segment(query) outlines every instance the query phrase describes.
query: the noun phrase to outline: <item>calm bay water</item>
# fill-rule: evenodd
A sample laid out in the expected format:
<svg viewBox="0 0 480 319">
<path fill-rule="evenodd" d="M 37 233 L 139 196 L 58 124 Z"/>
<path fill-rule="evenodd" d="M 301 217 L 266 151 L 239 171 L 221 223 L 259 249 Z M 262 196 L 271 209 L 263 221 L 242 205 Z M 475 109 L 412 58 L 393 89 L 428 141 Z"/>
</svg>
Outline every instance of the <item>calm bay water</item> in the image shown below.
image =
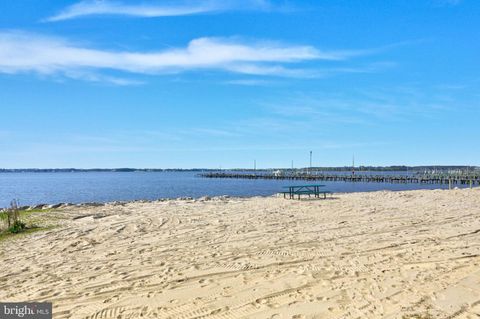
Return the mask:
<svg viewBox="0 0 480 319">
<path fill-rule="evenodd" d="M 313 182 L 281 180 L 256 180 L 210 179 L 197 177 L 197 172 L 82 172 L 79 173 L 0 173 L 0 207 L 7 207 L 12 199 L 18 199 L 21 205 L 30 205 L 42 203 L 50 204 L 64 202 L 73 203 L 123 201 L 142 199 L 152 200 L 162 198 L 194 197 L 227 195 L 234 196 L 268 196 L 282 190 L 283 185 L 299 185 Z M 385 190 L 430 189 L 447 188 L 445 185 L 364 183 L 326 182 L 318 182 L 318 184 L 324 184 L 326 189 L 336 192 L 351 192 Z"/>
</svg>

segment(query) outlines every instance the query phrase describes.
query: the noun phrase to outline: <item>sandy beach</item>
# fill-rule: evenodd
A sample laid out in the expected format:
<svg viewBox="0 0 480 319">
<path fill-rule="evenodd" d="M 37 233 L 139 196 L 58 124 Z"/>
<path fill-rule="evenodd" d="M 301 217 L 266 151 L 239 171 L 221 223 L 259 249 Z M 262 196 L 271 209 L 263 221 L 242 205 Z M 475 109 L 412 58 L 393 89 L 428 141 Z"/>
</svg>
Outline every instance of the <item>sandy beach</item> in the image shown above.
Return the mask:
<svg viewBox="0 0 480 319">
<path fill-rule="evenodd" d="M 326 200 L 286 200 L 282 198 L 217 198 L 209 200 L 175 200 L 90 207 L 70 207 L 47 214 L 58 218 L 56 228 L 0 242 L 0 301 L 52 301 L 54 306 L 54 318 L 357 318 L 479 318 L 480 311 L 480 189 L 447 190 L 340 194 Z"/>
</svg>

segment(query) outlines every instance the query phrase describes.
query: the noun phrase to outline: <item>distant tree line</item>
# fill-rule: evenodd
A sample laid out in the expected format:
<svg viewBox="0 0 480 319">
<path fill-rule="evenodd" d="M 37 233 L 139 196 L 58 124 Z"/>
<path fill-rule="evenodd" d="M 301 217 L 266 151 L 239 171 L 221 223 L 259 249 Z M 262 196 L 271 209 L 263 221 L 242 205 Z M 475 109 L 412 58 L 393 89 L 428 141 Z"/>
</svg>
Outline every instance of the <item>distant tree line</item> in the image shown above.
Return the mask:
<svg viewBox="0 0 480 319">
<path fill-rule="evenodd" d="M 147 168 L 113 168 L 109 169 L 99 168 L 86 169 L 68 168 L 49 168 L 45 169 L 33 168 L 26 168 L 24 169 L 0 169 L 0 173 L 17 173 L 21 172 L 44 173 L 87 172 L 198 172 L 219 171 L 219 169 L 207 169 L 203 168 L 183 169 L 169 169 Z M 475 171 L 480 171 L 480 167 L 470 166 L 438 166 L 434 165 L 428 166 L 407 166 L 400 165 L 396 166 L 359 166 L 354 168 L 355 171 L 377 171 L 381 172 L 396 171 L 415 171 L 419 172 L 428 171 L 460 171 L 464 172 Z M 352 171 L 352 166 L 343 166 L 341 167 L 320 167 L 304 168 L 286 169 L 289 170 L 303 170 L 307 169 L 311 171 Z M 226 169 L 226 171 L 249 171 L 253 169 L 238 168 L 233 169 Z M 284 170 L 287 168 L 270 168 L 268 169 L 258 169 L 255 171 L 268 171 L 280 169 Z"/>
<path fill-rule="evenodd" d="M 205 169 L 148 169 L 126 168 L 121 168 L 103 169 L 97 168 L 87 169 L 65 168 L 49 168 L 45 169 L 31 168 L 27 168 L 25 169 L 0 169 L 0 173 L 15 173 L 22 172 L 45 173 L 49 173 L 82 172 L 159 172 L 182 171 L 191 171 L 196 172 L 201 171 L 205 171 Z"/>
</svg>

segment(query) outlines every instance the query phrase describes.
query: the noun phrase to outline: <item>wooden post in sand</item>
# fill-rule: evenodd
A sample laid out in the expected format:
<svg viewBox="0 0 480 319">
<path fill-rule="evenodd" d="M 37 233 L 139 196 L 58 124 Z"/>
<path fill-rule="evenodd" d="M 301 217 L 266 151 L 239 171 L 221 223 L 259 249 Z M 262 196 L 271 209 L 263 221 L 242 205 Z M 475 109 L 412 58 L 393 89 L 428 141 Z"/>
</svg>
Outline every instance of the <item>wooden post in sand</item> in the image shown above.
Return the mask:
<svg viewBox="0 0 480 319">
<path fill-rule="evenodd" d="M 452 186 L 452 181 L 450 177 L 449 179 L 449 190 L 451 190 Z"/>
<path fill-rule="evenodd" d="M 473 182 L 474 181 L 470 180 L 470 189 L 472 189 L 472 186 Z"/>
</svg>

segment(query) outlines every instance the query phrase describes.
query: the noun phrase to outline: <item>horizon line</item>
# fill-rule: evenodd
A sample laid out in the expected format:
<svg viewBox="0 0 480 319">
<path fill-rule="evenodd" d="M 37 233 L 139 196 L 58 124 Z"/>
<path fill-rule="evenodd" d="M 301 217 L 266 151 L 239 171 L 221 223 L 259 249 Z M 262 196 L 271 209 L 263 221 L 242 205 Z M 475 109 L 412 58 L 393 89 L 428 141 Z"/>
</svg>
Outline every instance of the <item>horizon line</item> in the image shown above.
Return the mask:
<svg viewBox="0 0 480 319">
<path fill-rule="evenodd" d="M 210 168 L 202 167 L 182 168 L 178 167 L 174 168 L 160 168 L 146 167 L 142 168 L 134 167 L 117 167 L 103 168 L 99 167 L 83 168 L 68 167 L 60 168 L 62 167 L 51 168 L 38 168 L 33 167 L 27 168 L 0 168 L 0 172 L 5 171 L 46 171 L 48 170 L 53 171 L 57 170 L 58 171 L 75 170 L 79 171 L 98 170 L 110 171 L 123 170 L 137 170 L 141 171 L 154 170 L 186 170 L 184 171 L 193 170 L 260 170 L 283 169 L 291 170 L 304 169 L 339 169 L 352 168 L 352 164 L 342 166 L 318 166 L 292 167 L 268 167 L 264 168 L 240 167 L 224 167 Z M 437 164 L 431 165 L 427 164 L 421 165 L 411 165 L 397 164 L 395 165 L 363 165 L 353 166 L 356 168 L 375 168 L 379 169 L 386 168 L 480 168 L 480 165 L 441 165 Z"/>
</svg>

